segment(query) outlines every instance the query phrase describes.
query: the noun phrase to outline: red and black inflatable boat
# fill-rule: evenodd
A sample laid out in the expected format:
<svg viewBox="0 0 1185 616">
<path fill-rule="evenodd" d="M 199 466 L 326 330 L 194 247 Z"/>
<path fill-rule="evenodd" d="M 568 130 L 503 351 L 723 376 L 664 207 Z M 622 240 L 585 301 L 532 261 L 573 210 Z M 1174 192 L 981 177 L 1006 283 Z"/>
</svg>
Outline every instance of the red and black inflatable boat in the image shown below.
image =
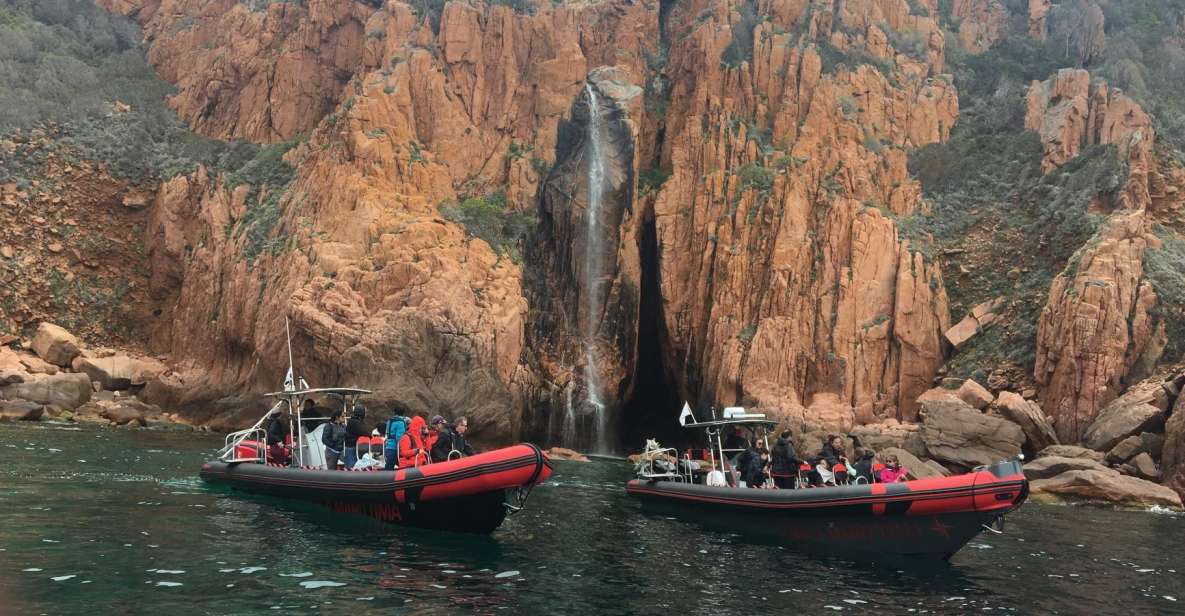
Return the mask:
<svg viewBox="0 0 1185 616">
<path fill-rule="evenodd" d="M 792 489 L 762 489 L 721 487 L 667 480 L 631 480 L 626 491 L 649 507 L 678 517 L 691 518 L 740 533 L 759 535 L 813 551 L 834 554 L 908 555 L 947 559 L 987 527 L 1021 505 L 1029 492 L 1019 461 L 1013 460 L 985 467 L 968 474 L 895 483 L 883 483 Z"/>
<path fill-rule="evenodd" d="M 638 464 L 638 478 L 627 483 L 627 493 L 641 501 L 645 509 L 706 524 L 739 534 L 757 536 L 817 553 L 856 556 L 913 556 L 948 559 L 981 532 L 1021 505 L 1029 494 L 1019 457 L 982 467 L 966 474 L 893 483 L 853 483 L 792 489 L 765 489 L 744 487 L 734 472 L 728 480 L 729 459 L 744 450 L 722 446 L 724 432 L 747 432 L 752 439 L 767 440 L 777 425 L 760 414 L 746 414 L 742 408 L 725 408 L 725 418 L 696 423 L 685 405 L 684 427 L 703 429 L 707 435 L 706 468 L 719 468 L 709 473 L 688 454 L 684 455 L 650 441 Z"/>
<path fill-rule="evenodd" d="M 342 512 L 365 514 L 385 521 L 427 528 L 476 533 L 490 533 L 502 524 L 509 510 L 514 512 L 532 487 L 547 480 L 552 471 L 548 457 L 535 445 L 521 444 L 464 458 L 417 467 L 393 470 L 339 471 L 307 469 L 244 461 L 240 462 L 217 460 L 203 464 L 200 474 L 203 480 L 251 492 L 318 503 Z"/>
</svg>

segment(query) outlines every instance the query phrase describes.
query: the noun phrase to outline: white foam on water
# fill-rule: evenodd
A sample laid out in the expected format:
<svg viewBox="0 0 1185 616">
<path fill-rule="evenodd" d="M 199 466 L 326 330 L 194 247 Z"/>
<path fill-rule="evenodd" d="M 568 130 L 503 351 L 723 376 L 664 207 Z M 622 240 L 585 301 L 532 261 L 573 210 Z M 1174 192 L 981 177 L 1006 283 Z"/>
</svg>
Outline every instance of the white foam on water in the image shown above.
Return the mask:
<svg viewBox="0 0 1185 616">
<path fill-rule="evenodd" d="M 853 605 L 864 604 L 868 602 L 863 600 L 857 599 L 843 599 L 843 602 Z"/>
<path fill-rule="evenodd" d="M 1136 572 L 1141 573 L 1145 573 L 1154 572 L 1155 570 L 1156 569 L 1144 568 L 1139 568 L 1141 569 L 1136 569 Z"/>
<path fill-rule="evenodd" d="M 44 570 L 40 568 L 25 568 L 27 569 L 22 569 L 22 572 L 40 572 Z"/>
<path fill-rule="evenodd" d="M 496 579 L 500 579 L 512 577 L 520 575 L 520 572 L 517 570 L 509 570 L 511 571 L 506 571 L 498 573 L 494 576 Z"/>
<path fill-rule="evenodd" d="M 162 581 L 157 581 L 155 585 L 162 587 L 176 587 L 184 585 L 180 582 Z"/>
<path fill-rule="evenodd" d="M 50 452 L 62 452 L 62 449 L 50 448 L 47 450 Z"/>
<path fill-rule="evenodd" d="M 47 543 L 60 543 L 60 541 L 58 540 L 46 539 L 42 539 L 42 542 Z"/>
<path fill-rule="evenodd" d="M 830 604 L 822 606 L 826 609 L 830 609 L 836 611 L 843 611 L 844 607 L 833 605 L 828 605 Z"/>
<path fill-rule="evenodd" d="M 447 589 L 447 586 L 436 584 L 429 585 L 433 588 L 440 589 Z"/>
<path fill-rule="evenodd" d="M 218 572 L 221 573 L 229 573 L 238 571 L 239 570 L 232 568 L 228 568 L 230 569 L 219 569 Z"/>
<path fill-rule="evenodd" d="M 454 574 L 458 571 L 450 569 L 445 569 L 447 570 L 443 570 L 442 573 L 449 574 Z"/>
<path fill-rule="evenodd" d="M 373 601 L 375 597 L 371 596 L 366 596 L 368 597 L 359 597 L 354 600 L 358 601 Z"/>
<path fill-rule="evenodd" d="M 1172 602 L 1176 602 L 1178 600 L 1173 596 L 1165 595 L 1161 598 L 1165 598 L 1164 599 Z"/>
<path fill-rule="evenodd" d="M 179 575 L 187 573 L 185 570 L 177 570 L 155 569 L 151 569 L 147 572 L 154 572 L 159 574 L 172 575 Z"/>
<path fill-rule="evenodd" d="M 338 587 L 345 586 L 345 583 L 329 581 L 303 581 L 298 584 L 307 589 L 314 589 L 330 587 Z"/>
<path fill-rule="evenodd" d="M 311 572 L 300 572 L 298 573 L 286 573 L 278 574 L 282 577 L 292 577 L 299 578 L 310 577 L 314 574 Z"/>
<path fill-rule="evenodd" d="M 76 577 L 76 575 L 65 575 L 61 576 L 53 577 L 50 578 L 52 581 L 59 582 L 71 579 Z"/>
<path fill-rule="evenodd" d="M 261 566 L 250 566 L 248 567 L 243 567 L 238 570 L 239 573 L 248 574 L 257 572 L 267 570 L 267 567 Z"/>
</svg>

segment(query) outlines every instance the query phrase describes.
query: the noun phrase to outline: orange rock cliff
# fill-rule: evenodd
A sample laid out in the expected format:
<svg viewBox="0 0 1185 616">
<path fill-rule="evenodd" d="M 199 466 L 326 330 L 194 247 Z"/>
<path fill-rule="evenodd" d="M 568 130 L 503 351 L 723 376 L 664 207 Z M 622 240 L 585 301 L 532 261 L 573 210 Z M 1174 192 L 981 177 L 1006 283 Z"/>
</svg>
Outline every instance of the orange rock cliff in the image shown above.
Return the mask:
<svg viewBox="0 0 1185 616">
<path fill-rule="evenodd" d="M 918 419 L 919 397 L 942 382 L 952 355 L 952 301 L 942 259 L 902 228 L 932 208 L 910 164 L 913 151 L 947 142 L 960 121 L 960 96 L 947 53 L 984 54 L 1014 32 L 1038 41 L 1049 36 L 1051 3 L 955 2 L 944 11 L 931 0 L 728 0 L 499 3 L 308 0 L 300 3 L 227 0 L 96 0 L 97 5 L 141 23 L 150 62 L 176 88 L 167 103 L 191 130 L 207 137 L 281 145 L 296 175 L 287 186 L 240 186 L 210 169 L 161 180 L 144 209 L 146 284 L 155 311 L 148 346 L 174 367 L 147 383 L 141 397 L 163 407 L 185 409 L 194 420 L 232 425 L 249 394 L 275 388 L 287 367 L 285 320 L 290 322 L 295 363 L 309 383 L 369 386 L 379 407 L 398 400 L 416 411 L 463 415 L 490 441 L 531 438 L 591 449 L 676 417 L 679 404 L 758 406 L 798 432 Z M 1143 269 L 1147 250 L 1161 245 L 1153 227 L 1174 217 L 1179 174 L 1157 150 L 1153 119 L 1135 100 L 1082 68 L 1066 68 L 1024 85 L 1023 124 L 1041 141 L 1040 173 L 1054 174 L 1093 146 L 1112 146 L 1128 172 L 1120 190 L 1091 201 L 1101 228 L 1051 283 L 1036 328 L 1029 382 L 1062 442 L 1077 442 L 1101 410 L 1160 364 L 1168 336 L 1162 303 Z M 522 214 L 530 226 L 521 245 L 502 244 L 462 220 L 468 207 Z M 983 329 L 974 322 L 959 342 Z"/>
</svg>

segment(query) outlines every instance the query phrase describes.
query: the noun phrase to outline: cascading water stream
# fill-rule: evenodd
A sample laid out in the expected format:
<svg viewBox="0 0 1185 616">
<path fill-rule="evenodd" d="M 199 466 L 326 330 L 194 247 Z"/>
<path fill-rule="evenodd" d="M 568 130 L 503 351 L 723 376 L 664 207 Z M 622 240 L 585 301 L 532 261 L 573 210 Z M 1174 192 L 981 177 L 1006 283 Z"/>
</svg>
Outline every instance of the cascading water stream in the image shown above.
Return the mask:
<svg viewBox="0 0 1185 616">
<path fill-rule="evenodd" d="M 585 368 L 586 402 L 593 407 L 595 415 L 594 432 L 592 442 L 594 450 L 599 453 L 609 453 L 608 436 L 608 416 L 602 397 L 596 366 L 596 339 L 600 312 L 603 301 L 601 290 L 603 239 L 600 224 L 604 195 L 605 169 L 604 127 L 596 91 L 591 84 L 586 84 L 589 114 L 587 149 L 589 198 L 586 216 L 586 249 L 584 274 L 585 290 L 585 316 L 582 333 L 585 356 Z"/>
</svg>

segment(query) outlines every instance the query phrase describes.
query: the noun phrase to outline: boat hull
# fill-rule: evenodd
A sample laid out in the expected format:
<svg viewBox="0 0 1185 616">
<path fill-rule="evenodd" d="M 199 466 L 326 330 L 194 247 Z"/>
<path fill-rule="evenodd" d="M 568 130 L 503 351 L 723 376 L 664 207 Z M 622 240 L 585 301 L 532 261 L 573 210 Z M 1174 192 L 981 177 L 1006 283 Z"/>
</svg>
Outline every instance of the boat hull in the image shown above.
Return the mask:
<svg viewBox="0 0 1185 616">
<path fill-rule="evenodd" d="M 206 481 L 253 493 L 320 504 L 339 512 L 363 514 L 388 522 L 441 530 L 488 534 L 502 524 L 508 512 L 508 493 L 532 487 L 548 479 L 551 473 L 550 460 L 536 446 L 524 444 L 457 460 L 392 471 L 336 471 L 303 469 L 251 463 L 208 462 L 202 466 L 201 478 Z"/>
<path fill-rule="evenodd" d="M 966 475 L 908 482 L 789 490 L 766 490 L 715 487 L 666 481 L 631 480 L 626 491 L 641 501 L 647 511 L 669 515 L 819 553 L 855 556 L 909 556 L 948 559 L 991 523 L 1022 504 L 1029 491 L 1019 463 L 1012 460 Z"/>
</svg>

